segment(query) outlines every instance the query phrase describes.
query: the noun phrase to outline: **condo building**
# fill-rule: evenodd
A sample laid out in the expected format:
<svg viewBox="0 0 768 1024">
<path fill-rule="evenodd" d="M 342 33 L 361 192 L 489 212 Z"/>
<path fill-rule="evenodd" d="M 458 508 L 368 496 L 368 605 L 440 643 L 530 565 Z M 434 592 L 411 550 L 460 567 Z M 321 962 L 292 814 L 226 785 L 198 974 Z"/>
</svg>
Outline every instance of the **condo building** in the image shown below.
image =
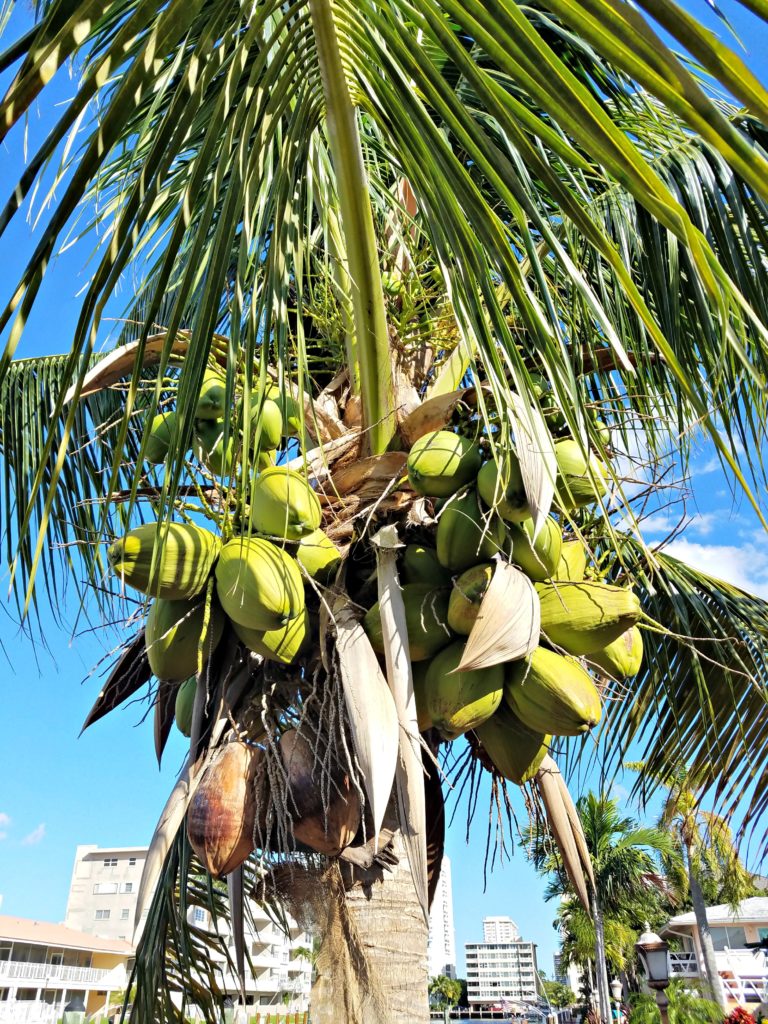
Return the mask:
<svg viewBox="0 0 768 1024">
<path fill-rule="evenodd" d="M 465 945 L 468 998 L 470 1006 L 475 1008 L 514 1003 L 535 1003 L 538 998 L 536 979 L 537 975 L 536 944 L 520 940 L 519 929 L 509 917 L 484 918 L 483 929 L 485 941 L 481 943 L 469 943 Z"/>
<path fill-rule="evenodd" d="M 428 953 L 429 959 L 429 977 L 444 975 L 452 979 L 456 979 L 456 957 L 450 858 L 445 856 L 442 862 L 439 880 L 430 912 Z"/>
</svg>

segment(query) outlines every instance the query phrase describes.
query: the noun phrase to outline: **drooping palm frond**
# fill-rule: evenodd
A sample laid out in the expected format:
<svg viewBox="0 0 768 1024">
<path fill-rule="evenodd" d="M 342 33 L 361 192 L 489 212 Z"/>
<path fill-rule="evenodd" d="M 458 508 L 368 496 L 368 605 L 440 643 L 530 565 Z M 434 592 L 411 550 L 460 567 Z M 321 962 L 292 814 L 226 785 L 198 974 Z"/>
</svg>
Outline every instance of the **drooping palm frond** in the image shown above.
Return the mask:
<svg viewBox="0 0 768 1024">
<path fill-rule="evenodd" d="M 531 369 L 548 374 L 573 430 L 594 433 L 579 412 L 585 398 L 574 374 L 574 355 L 610 356 L 612 375 L 598 374 L 628 390 L 633 361 L 643 370 L 656 355 L 655 395 L 671 390 L 680 420 L 708 423 L 724 460 L 738 462 L 715 429 L 707 399 L 693 382 L 722 357 L 723 370 L 711 385 L 715 401 L 735 386 L 735 400 L 717 408 L 728 435 L 761 431 L 743 410 L 763 401 L 765 321 L 744 259 L 718 261 L 722 232 L 708 231 L 672 180 L 655 166 L 656 154 L 622 118 L 630 96 L 646 92 L 735 173 L 757 224 L 765 197 L 765 158 L 749 131 L 719 107 L 635 11 L 608 0 L 587 5 L 561 0 L 544 11 L 515 4 L 425 0 L 361 5 L 319 0 L 245 5 L 229 0 L 158 5 L 114 0 L 108 5 L 45 9 L 40 26 L 10 56 L 26 54 L 4 100 L 4 124 L 12 127 L 68 55 L 84 58 L 79 88 L 8 201 L 0 226 L 8 225 L 81 115 L 70 166 L 61 172 L 57 199 L 26 271 L 0 322 L 10 333 L 0 372 L 5 373 L 39 289 L 44 266 L 86 197 L 98 197 L 95 217 L 103 237 L 63 377 L 70 384 L 82 375 L 115 282 L 130 266 L 146 303 L 142 344 L 163 306 L 169 335 L 161 376 L 180 324 L 190 325 L 194 341 L 178 397 L 178 440 L 189 436 L 195 397 L 208 355 L 212 330 L 228 321 L 230 363 L 245 370 L 249 388 L 271 360 L 280 374 L 309 387 L 302 309 L 312 265 L 340 267 L 347 276 L 346 345 L 353 382 L 360 381 L 365 424 L 374 448 L 387 444 L 394 402 L 375 236 L 394 213 L 394 180 L 405 174 L 415 195 L 419 228 L 428 242 L 433 270 L 443 282 L 464 356 L 503 407 L 513 389 L 529 394 Z M 618 184 L 659 233 L 656 245 L 683 250 L 688 315 L 712 325 L 695 346 L 654 307 L 660 293 L 643 295 L 614 233 L 591 208 Z M 50 517 L 69 432 L 48 434 L 42 460 L 53 472 L 30 478 L 20 530 L 28 600 L 41 545 L 27 540 Z M 736 57 L 703 30 L 695 36 L 704 67 L 721 77 L 757 114 L 768 106 L 764 93 Z M 163 485 L 162 504 L 171 508 L 183 470 L 177 460 Z M 142 351 L 127 390 L 126 417 L 133 415 Z M 586 275 L 573 259 L 588 252 L 595 271 Z M 378 159 L 367 144 L 357 151 L 357 137 L 377 139 Z M 114 458 L 127 439 L 126 418 L 116 438 Z M 120 473 L 115 460 L 109 482 L 114 489 Z M 53 416 L 66 412 L 60 395 Z"/>
<path fill-rule="evenodd" d="M 621 556 L 627 571 L 636 582 L 649 623 L 643 635 L 646 653 L 643 670 L 617 701 L 608 700 L 602 739 L 610 762 L 617 766 L 630 748 L 641 751 L 644 768 L 640 784 L 649 792 L 668 778 L 677 765 L 687 764 L 694 788 L 710 790 L 715 805 L 728 816 L 738 809 L 746 827 L 757 825 L 768 801 L 768 717 L 767 602 L 659 552 L 648 554 L 637 541 L 626 537 Z"/>
</svg>

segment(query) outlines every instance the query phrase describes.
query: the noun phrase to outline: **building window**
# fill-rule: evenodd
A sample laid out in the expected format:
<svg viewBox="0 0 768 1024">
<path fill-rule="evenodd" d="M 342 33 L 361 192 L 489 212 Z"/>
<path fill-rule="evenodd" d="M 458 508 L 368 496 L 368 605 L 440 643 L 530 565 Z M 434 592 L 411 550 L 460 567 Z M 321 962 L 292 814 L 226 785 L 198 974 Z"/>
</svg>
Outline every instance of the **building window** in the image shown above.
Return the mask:
<svg viewBox="0 0 768 1024">
<path fill-rule="evenodd" d="M 129 867 L 133 867 L 136 866 L 136 857 L 130 857 L 128 863 Z"/>
<path fill-rule="evenodd" d="M 110 918 L 110 909 L 97 909 L 95 912 L 95 920 L 106 920 Z"/>
<path fill-rule="evenodd" d="M 198 907 L 194 909 L 194 923 L 201 923 L 205 922 L 206 918 L 206 914 L 204 909 Z"/>
<path fill-rule="evenodd" d="M 93 889 L 93 894 L 98 895 L 107 895 L 116 894 L 118 891 L 118 884 L 115 882 L 105 883 L 103 882 L 94 884 Z"/>
<path fill-rule="evenodd" d="M 121 910 L 121 920 L 126 920 L 129 918 L 130 910 L 126 908 L 125 908 Z"/>
<path fill-rule="evenodd" d="M 111 858 L 103 858 L 103 867 L 107 868 L 112 867 L 117 867 L 117 860 L 116 856 Z"/>
<path fill-rule="evenodd" d="M 129 894 L 133 892 L 133 882 L 127 882 L 123 883 L 121 892 Z"/>
</svg>

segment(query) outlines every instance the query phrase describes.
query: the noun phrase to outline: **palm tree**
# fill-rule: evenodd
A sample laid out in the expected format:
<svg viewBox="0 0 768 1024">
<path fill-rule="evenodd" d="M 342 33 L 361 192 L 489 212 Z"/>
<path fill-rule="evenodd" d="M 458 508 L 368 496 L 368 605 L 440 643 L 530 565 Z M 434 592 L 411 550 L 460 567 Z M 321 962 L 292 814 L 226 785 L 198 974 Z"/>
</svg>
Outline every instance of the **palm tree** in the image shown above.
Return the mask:
<svg viewBox="0 0 768 1024">
<path fill-rule="evenodd" d="M 0 54 L 0 73 L 13 71 L 0 111 L 3 137 L 49 96 L 48 84 L 71 58 L 79 83 L 0 212 L 0 233 L 50 186 L 37 247 L 0 313 L 0 425 L 4 480 L 1 502 L 6 556 L 19 615 L 32 620 L 43 600 L 66 622 L 61 595 L 68 586 L 96 623 L 143 615 L 106 575 L 101 542 L 141 519 L 207 522 L 226 537 L 241 528 L 255 480 L 255 458 L 238 458 L 225 480 L 188 455 L 205 371 L 219 367 L 227 383 L 222 442 L 249 454 L 262 435 L 243 412 L 272 385 L 295 435 L 280 446 L 326 493 L 324 522 L 347 557 L 330 612 L 359 641 L 343 602 L 372 601 L 371 578 L 394 604 L 387 673 L 400 705 L 380 687 L 371 648 L 355 646 L 355 668 L 338 664 L 338 639 L 324 626 L 299 677 L 273 674 L 228 636 L 197 692 L 225 695 L 222 714 L 198 700 L 190 760 L 158 827 L 146 889 L 154 892 L 137 957 L 134 1022 L 176 1017 L 169 984 L 214 1015 L 216 978 L 185 916 L 191 898 L 230 913 L 216 886 L 203 887 L 181 823 L 191 792 L 237 715 L 254 742 L 303 717 L 306 679 L 318 680 L 326 717 L 350 698 L 333 750 L 349 751 L 349 730 L 358 744 L 346 765 L 377 824 L 387 825 L 400 862 L 365 843 L 348 861 L 295 858 L 290 882 L 276 865 L 270 876 L 297 915 L 309 905 L 342 956 L 349 1019 L 415 1020 L 426 1015 L 427 843 L 439 861 L 441 797 L 422 795 L 421 757 L 409 738 L 416 719 L 390 556 L 369 544 L 371 524 L 430 531 L 432 510 L 397 489 L 406 451 L 421 434 L 448 425 L 480 438 L 493 458 L 516 439 L 527 500 L 540 526 L 556 487 L 551 418 L 606 461 L 620 452 L 648 451 L 647 481 L 658 493 L 670 436 L 678 437 L 682 472 L 700 427 L 749 497 L 766 483 L 759 452 L 768 399 L 768 298 L 761 282 L 768 238 L 767 94 L 734 52 L 668 0 L 631 6 L 612 0 L 552 0 L 546 5 L 472 0 L 259 0 L 106 0 L 41 1 L 35 22 Z M 634 515 L 614 471 L 611 506 L 560 514 L 560 526 L 587 543 L 602 579 L 636 586 L 648 621 L 646 665 L 628 693 L 608 704 L 601 756 L 615 766 L 633 742 L 642 741 L 649 775 L 683 758 L 697 784 L 715 786 L 724 810 L 752 786 L 747 823 L 768 805 L 765 701 L 767 604 L 648 548 L 625 525 Z M 64 353 L 22 360 L 24 329 L 57 245 L 70 232 L 99 239 L 75 334 Z M 111 710 L 150 677 L 141 632 L 127 645 L 89 721 Z M 147 421 L 174 405 L 165 470 L 146 467 Z M 115 351 L 96 350 L 121 277 L 134 287 Z M 351 981 L 375 964 L 391 1011 L 354 1005 Z M 260 726 L 233 702 L 252 687 L 272 695 Z M 158 753 L 170 725 L 168 687 L 154 689 Z M 639 11 L 641 7 L 698 62 L 682 62 Z M 229 896 L 234 917 L 243 878 L 232 872 Z M 249 860 L 246 883 L 259 888 L 267 876 Z M 398 801 L 386 806 L 396 771 Z M 596 411 L 613 429 L 607 444 Z"/>
<path fill-rule="evenodd" d="M 610 1020 L 610 995 L 608 979 L 608 961 L 616 969 L 623 969 L 628 955 L 632 954 L 635 939 L 644 921 L 657 915 L 662 884 L 651 853 L 668 854 L 672 852 L 672 844 L 665 832 L 655 828 L 639 827 L 632 818 L 620 815 L 617 800 L 590 792 L 577 801 L 577 809 L 594 870 L 594 885 L 590 886 L 589 916 L 574 897 L 574 889 L 564 870 L 558 853 L 535 829 L 528 834 L 533 862 L 539 870 L 551 876 L 546 892 L 546 899 L 559 898 L 558 923 L 564 936 L 563 947 L 568 956 L 583 967 L 594 959 L 599 1011 L 603 1019 Z"/>
<path fill-rule="evenodd" d="M 701 809 L 702 792 L 693 782 L 689 769 L 680 764 L 662 781 L 668 792 L 658 825 L 673 838 L 674 848 L 664 857 L 667 875 L 682 900 L 690 900 L 695 915 L 704 972 L 712 997 L 725 1013 L 729 1009 L 717 966 L 715 953 L 706 913 L 707 901 L 704 890 L 708 890 L 711 902 L 725 902 L 734 906 L 754 892 L 753 877 L 745 868 L 734 845 L 727 821 L 722 816 Z M 639 770 L 639 764 L 629 764 Z"/>
</svg>

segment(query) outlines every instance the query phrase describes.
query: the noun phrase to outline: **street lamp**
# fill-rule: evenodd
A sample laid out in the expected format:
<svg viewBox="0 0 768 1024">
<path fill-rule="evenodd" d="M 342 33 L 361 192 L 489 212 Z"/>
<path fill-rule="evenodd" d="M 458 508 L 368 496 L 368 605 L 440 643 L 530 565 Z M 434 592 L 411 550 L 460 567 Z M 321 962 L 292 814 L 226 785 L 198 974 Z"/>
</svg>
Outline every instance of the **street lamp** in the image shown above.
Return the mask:
<svg viewBox="0 0 768 1024">
<path fill-rule="evenodd" d="M 83 1024 L 86 1013 L 86 1009 L 83 1001 L 80 996 L 75 996 L 68 1002 L 64 1008 L 62 1018 L 63 1024 Z"/>
<path fill-rule="evenodd" d="M 667 1008 L 668 1000 L 665 991 L 669 984 L 668 944 L 655 933 L 650 931 L 650 925 L 646 923 L 644 932 L 635 944 L 635 948 L 649 987 L 654 990 L 657 1004 L 660 1011 L 662 1024 L 668 1024 Z"/>
<path fill-rule="evenodd" d="M 233 1024 L 235 1012 L 235 1009 L 233 999 L 229 996 L 225 996 L 222 1005 L 223 1009 L 222 1016 L 222 1024 Z"/>
<path fill-rule="evenodd" d="M 611 994 L 616 1005 L 617 1015 L 617 1021 L 621 1022 L 621 1001 L 623 990 L 621 981 L 616 977 L 610 984 Z"/>
</svg>

